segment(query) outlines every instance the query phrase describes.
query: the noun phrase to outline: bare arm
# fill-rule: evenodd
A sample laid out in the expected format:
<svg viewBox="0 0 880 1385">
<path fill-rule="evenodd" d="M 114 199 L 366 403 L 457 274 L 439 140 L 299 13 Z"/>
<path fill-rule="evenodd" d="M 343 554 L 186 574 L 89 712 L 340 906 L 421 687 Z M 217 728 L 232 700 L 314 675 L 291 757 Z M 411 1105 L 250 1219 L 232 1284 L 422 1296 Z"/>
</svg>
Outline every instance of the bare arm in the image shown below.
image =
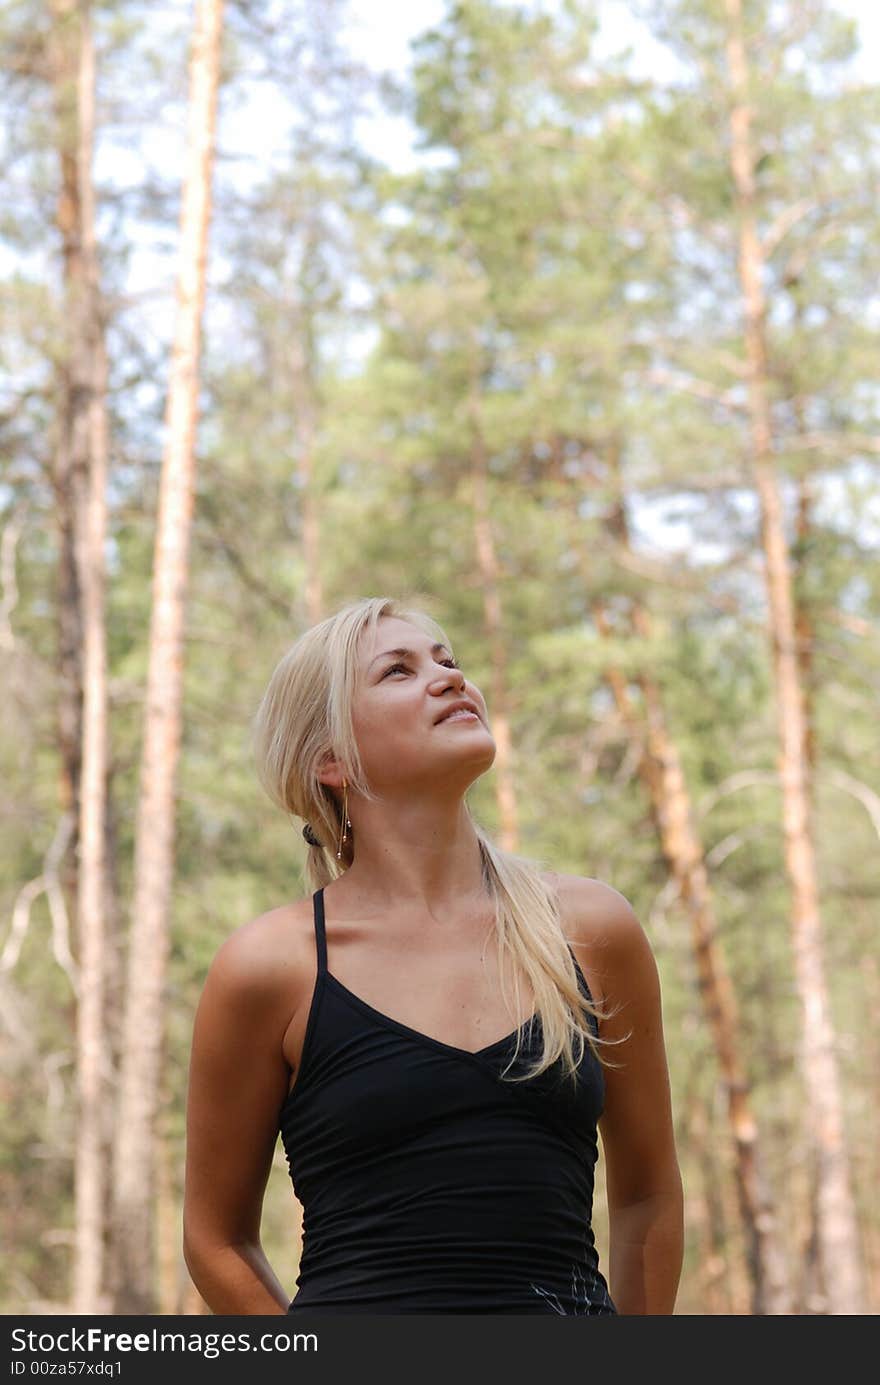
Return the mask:
<svg viewBox="0 0 880 1385">
<path fill-rule="evenodd" d="M 669 1078 L 663 1031 L 659 974 L 649 941 L 627 900 L 608 885 L 600 892 L 597 906 L 594 881 L 593 912 L 600 908 L 601 969 L 604 997 L 613 1015 L 601 1023 L 601 1036 L 623 1041 L 602 1050 L 618 1067 L 605 1069 L 605 1104 L 599 1127 L 604 1151 L 610 1234 L 609 1290 L 621 1315 L 670 1315 L 674 1310 L 683 1260 L 683 1188 L 675 1144 Z"/>
<path fill-rule="evenodd" d="M 278 1115 L 288 1089 L 289 1071 L 281 1047 L 287 1020 L 278 965 L 256 920 L 226 940 L 210 966 L 195 1018 L 188 1087 L 183 1252 L 192 1280 L 214 1314 L 270 1315 L 286 1313 L 290 1300 L 265 1256 L 259 1239 L 262 1205 L 278 1134 Z"/>
</svg>

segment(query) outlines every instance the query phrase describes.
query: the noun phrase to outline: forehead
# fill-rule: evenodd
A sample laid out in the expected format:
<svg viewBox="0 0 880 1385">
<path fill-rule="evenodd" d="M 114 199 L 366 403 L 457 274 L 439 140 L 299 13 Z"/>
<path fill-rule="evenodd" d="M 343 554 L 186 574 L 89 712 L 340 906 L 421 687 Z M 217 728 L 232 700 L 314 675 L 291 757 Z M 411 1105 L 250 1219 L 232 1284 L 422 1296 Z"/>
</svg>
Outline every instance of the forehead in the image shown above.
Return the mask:
<svg viewBox="0 0 880 1385">
<path fill-rule="evenodd" d="M 407 647 L 417 651 L 424 648 L 429 650 L 436 641 L 436 637 L 410 622 L 398 617 L 385 616 L 378 620 L 375 632 L 365 630 L 361 645 L 361 665 L 367 665 L 382 651 L 396 647 Z"/>
</svg>

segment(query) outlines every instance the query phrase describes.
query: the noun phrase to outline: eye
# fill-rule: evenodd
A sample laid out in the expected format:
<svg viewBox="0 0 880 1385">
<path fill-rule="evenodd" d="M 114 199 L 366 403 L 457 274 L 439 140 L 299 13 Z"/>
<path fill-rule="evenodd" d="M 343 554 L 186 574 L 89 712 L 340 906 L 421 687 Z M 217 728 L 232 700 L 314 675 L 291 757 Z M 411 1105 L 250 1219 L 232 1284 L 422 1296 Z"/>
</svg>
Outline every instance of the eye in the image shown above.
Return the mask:
<svg viewBox="0 0 880 1385">
<path fill-rule="evenodd" d="M 399 670 L 405 670 L 407 666 L 401 663 L 396 663 L 388 668 L 382 676 L 383 680 L 389 674 Z M 444 666 L 454 668 L 460 667 L 455 659 L 450 658 L 446 660 L 442 661 Z"/>
</svg>

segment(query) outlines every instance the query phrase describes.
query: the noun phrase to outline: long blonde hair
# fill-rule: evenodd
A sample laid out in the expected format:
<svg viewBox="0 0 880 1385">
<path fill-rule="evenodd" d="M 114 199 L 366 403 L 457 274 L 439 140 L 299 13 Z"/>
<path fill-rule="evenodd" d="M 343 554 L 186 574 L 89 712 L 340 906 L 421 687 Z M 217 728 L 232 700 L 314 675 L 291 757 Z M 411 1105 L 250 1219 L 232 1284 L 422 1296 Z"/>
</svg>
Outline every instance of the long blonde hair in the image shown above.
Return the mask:
<svg viewBox="0 0 880 1385">
<path fill-rule="evenodd" d="M 317 777 L 329 755 L 337 760 L 351 789 L 374 801 L 377 797 L 366 781 L 352 725 L 351 706 L 359 675 L 359 648 L 364 631 L 374 632 L 383 615 L 406 620 L 452 650 L 450 638 L 429 614 L 395 598 L 368 597 L 350 603 L 301 634 L 276 665 L 251 725 L 257 776 L 268 795 L 284 812 L 307 820 L 323 846 L 309 846 L 304 870 L 312 892 L 337 879 L 354 861 L 354 844 L 350 830 L 339 862 L 335 856 L 341 833 L 341 798 Z M 543 1052 L 523 1076 L 508 1079 L 525 1082 L 550 1068 L 561 1056 L 566 1073 L 576 1082 L 585 1040 L 601 1063 L 599 1046 L 612 1042 L 592 1033 L 586 1017 L 607 1018 L 601 1006 L 584 998 L 562 927 L 558 897 L 540 876 L 544 862 L 501 849 L 493 843 L 465 805 L 479 843 L 483 881 L 495 908 L 495 927 L 503 994 L 509 1000 L 504 975 L 509 964 L 515 976 L 516 1014 L 520 1012 L 518 975 L 523 972 L 530 982 L 543 1035 Z M 520 1052 L 523 1031 L 519 1031 L 511 1066 Z"/>
</svg>

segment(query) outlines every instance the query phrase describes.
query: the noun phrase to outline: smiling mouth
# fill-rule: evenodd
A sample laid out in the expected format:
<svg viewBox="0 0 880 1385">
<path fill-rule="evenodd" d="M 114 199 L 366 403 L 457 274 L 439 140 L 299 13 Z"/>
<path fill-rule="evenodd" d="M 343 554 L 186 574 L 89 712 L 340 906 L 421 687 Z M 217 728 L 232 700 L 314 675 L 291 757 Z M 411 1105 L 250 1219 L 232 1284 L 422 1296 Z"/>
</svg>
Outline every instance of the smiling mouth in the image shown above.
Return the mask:
<svg viewBox="0 0 880 1385">
<path fill-rule="evenodd" d="M 455 712 L 441 719 L 437 724 L 445 724 L 452 721 L 480 721 L 479 717 L 473 712 L 464 710 Z"/>
</svg>

